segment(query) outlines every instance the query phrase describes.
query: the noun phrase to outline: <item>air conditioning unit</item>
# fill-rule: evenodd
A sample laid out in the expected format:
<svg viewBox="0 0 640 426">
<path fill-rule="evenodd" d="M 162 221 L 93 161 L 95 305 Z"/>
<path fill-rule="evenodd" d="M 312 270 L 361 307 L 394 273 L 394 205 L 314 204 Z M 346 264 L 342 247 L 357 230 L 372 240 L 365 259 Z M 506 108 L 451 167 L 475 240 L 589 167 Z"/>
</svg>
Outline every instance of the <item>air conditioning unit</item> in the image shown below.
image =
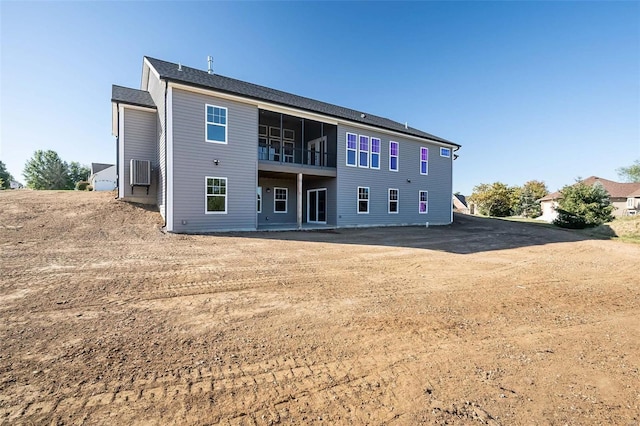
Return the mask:
<svg viewBox="0 0 640 426">
<path fill-rule="evenodd" d="M 151 166 L 150 161 L 146 160 L 140 160 L 130 159 L 130 186 L 150 186 L 151 182 Z"/>
</svg>

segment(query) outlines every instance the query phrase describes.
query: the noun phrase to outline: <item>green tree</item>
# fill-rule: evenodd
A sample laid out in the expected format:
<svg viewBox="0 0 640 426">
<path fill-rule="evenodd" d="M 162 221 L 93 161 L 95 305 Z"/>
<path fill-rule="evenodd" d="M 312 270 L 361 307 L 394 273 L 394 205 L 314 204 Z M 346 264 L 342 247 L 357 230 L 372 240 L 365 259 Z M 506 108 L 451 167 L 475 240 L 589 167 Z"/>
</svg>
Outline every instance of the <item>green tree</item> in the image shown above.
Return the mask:
<svg viewBox="0 0 640 426">
<path fill-rule="evenodd" d="M 51 150 L 43 151 L 38 149 L 31 159 L 26 162 L 23 174 L 26 180 L 27 187 L 40 190 L 46 189 L 50 190 L 55 189 L 73 189 L 73 184 L 69 175 L 69 167 L 67 163 L 61 160 L 57 153 Z"/>
<path fill-rule="evenodd" d="M 557 226 L 568 228 L 579 229 L 597 226 L 603 223 L 613 220 L 611 213 L 614 208 L 611 204 L 608 193 L 601 184 L 597 183 L 591 186 L 579 182 L 573 185 L 567 185 L 560 191 L 561 195 L 557 208 L 558 216 L 554 221 Z"/>
<path fill-rule="evenodd" d="M 627 167 L 621 167 L 616 170 L 621 180 L 628 182 L 640 182 L 640 160 L 636 160 L 631 166 Z"/>
<path fill-rule="evenodd" d="M 0 189 L 9 189 L 11 181 L 14 179 L 12 175 L 7 171 L 6 166 L 1 160 L 0 162 L 0 179 L 2 182 L 0 185 Z"/>
<path fill-rule="evenodd" d="M 500 182 L 496 182 L 492 184 L 482 184 L 475 186 L 472 194 L 468 199 L 476 204 L 480 213 L 484 215 L 503 217 L 511 215 L 513 200 L 512 200 L 514 188 L 510 188 L 505 184 Z"/>
<path fill-rule="evenodd" d="M 544 182 L 535 180 L 532 180 L 527 182 L 523 185 L 519 200 L 520 214 L 526 217 L 532 218 L 540 216 L 542 214 L 540 202 L 538 200 L 548 194 L 548 190 Z"/>
<path fill-rule="evenodd" d="M 78 182 L 88 180 L 90 174 L 90 170 L 88 166 L 79 164 L 78 162 L 71 162 L 69 165 L 69 176 L 74 187 Z"/>
</svg>

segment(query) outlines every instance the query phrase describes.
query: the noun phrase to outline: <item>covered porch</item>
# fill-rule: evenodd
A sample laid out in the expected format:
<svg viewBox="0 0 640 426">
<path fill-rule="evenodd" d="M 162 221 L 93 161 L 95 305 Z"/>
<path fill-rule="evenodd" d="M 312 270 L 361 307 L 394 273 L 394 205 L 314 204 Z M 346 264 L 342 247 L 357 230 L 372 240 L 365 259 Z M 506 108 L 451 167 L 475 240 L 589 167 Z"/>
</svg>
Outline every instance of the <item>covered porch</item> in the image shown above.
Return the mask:
<svg viewBox="0 0 640 426">
<path fill-rule="evenodd" d="M 297 170 L 283 171 L 264 170 L 259 166 L 257 192 L 257 218 L 258 230 L 291 230 L 314 229 L 331 229 L 337 225 L 336 214 L 336 182 L 335 173 L 325 173 L 313 174 Z"/>
</svg>

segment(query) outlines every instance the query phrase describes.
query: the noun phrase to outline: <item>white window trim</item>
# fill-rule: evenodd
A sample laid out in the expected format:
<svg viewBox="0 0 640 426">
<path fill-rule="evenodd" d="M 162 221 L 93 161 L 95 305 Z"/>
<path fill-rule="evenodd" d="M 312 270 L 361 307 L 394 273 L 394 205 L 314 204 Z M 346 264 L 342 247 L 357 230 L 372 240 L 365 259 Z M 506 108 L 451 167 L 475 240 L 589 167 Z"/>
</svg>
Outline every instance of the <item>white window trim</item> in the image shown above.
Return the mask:
<svg viewBox="0 0 640 426">
<path fill-rule="evenodd" d="M 389 144 L 389 171 L 396 172 L 398 172 L 399 168 L 399 143 L 395 141 L 390 141 Z M 397 146 L 397 155 L 391 155 L 391 147 L 394 142 Z M 396 169 L 392 169 L 391 166 L 391 160 L 392 156 L 396 158 Z"/>
<path fill-rule="evenodd" d="M 419 197 L 418 210 L 419 214 L 428 214 L 429 206 L 429 201 L 428 190 L 419 190 Z M 421 212 L 420 209 L 421 197 L 421 193 L 423 193 L 423 192 L 427 194 L 426 209 L 424 212 Z"/>
<path fill-rule="evenodd" d="M 258 195 L 260 200 L 259 205 L 259 210 L 257 207 L 256 212 L 258 213 L 262 213 L 263 196 L 262 187 L 263 186 L 257 186 L 256 193 L 257 197 L 256 199 L 256 203 L 258 203 Z"/>
<path fill-rule="evenodd" d="M 428 157 L 429 159 L 428 147 L 420 147 L 419 156 L 420 165 L 419 172 L 420 170 L 420 175 L 428 175 L 429 169 L 429 164 Z M 427 161 L 422 160 L 422 151 L 423 149 L 427 151 Z M 426 173 L 423 173 L 422 170 L 422 162 L 424 161 L 426 164 Z"/>
<path fill-rule="evenodd" d="M 395 188 L 389 188 L 388 191 L 388 214 L 398 214 L 399 212 L 399 189 Z M 397 206 L 397 208 L 395 212 L 390 211 L 390 206 L 392 201 L 390 195 L 391 195 L 391 191 L 396 191 L 397 195 L 397 200 L 392 200 L 396 202 Z"/>
<path fill-rule="evenodd" d="M 346 133 L 345 144 L 346 152 L 345 163 L 347 167 L 357 167 L 358 163 L 358 135 L 353 133 L 348 132 Z M 355 150 L 349 148 L 349 142 L 348 144 L 349 136 L 349 135 L 353 135 L 355 138 L 356 146 Z M 355 156 L 354 154 L 355 163 L 353 164 L 349 164 L 348 161 L 349 151 L 354 151 Z"/>
<path fill-rule="evenodd" d="M 228 178 L 224 177 L 205 176 L 205 201 L 204 199 L 205 204 L 204 206 L 205 214 L 227 214 L 228 210 L 228 191 L 229 193 Z M 216 211 L 212 212 L 207 210 L 208 202 L 208 196 L 223 196 L 219 194 L 207 194 L 208 179 L 225 179 L 225 192 L 224 196 L 225 202 L 225 210 L 222 212 L 218 212 Z"/>
<path fill-rule="evenodd" d="M 220 106 L 211 104 L 205 104 L 205 110 L 204 108 L 205 118 L 205 141 L 209 143 L 226 144 L 228 143 L 228 124 L 229 120 L 228 109 L 225 107 Z M 208 116 L 207 111 L 209 107 L 217 108 L 225 110 L 225 116 L 226 122 L 224 125 L 216 123 L 208 123 Z M 208 138 L 208 125 L 210 124 L 217 126 L 223 126 L 225 131 L 225 142 L 220 141 L 210 140 Z"/>
<path fill-rule="evenodd" d="M 369 160 L 371 148 L 370 141 L 370 137 L 365 135 L 358 135 L 357 140 L 357 164 L 359 168 L 369 168 L 369 164 L 370 164 Z M 361 151 L 360 144 L 360 138 L 364 137 L 367 138 L 368 143 L 367 158 L 366 156 L 368 164 L 364 166 L 360 164 L 360 160 L 361 156 L 359 155 L 364 151 Z"/>
<path fill-rule="evenodd" d="M 440 147 L 440 156 L 446 158 L 450 158 L 451 154 L 451 149 L 446 147 Z M 443 150 L 447 150 L 449 153 L 448 155 L 444 155 L 443 152 Z"/>
<path fill-rule="evenodd" d="M 364 187 L 358 186 L 357 189 L 357 202 L 356 209 L 358 214 L 369 214 L 370 200 L 371 196 L 370 187 Z M 367 200 L 366 198 L 367 206 L 367 211 L 365 212 L 361 212 L 359 207 L 361 199 L 360 198 L 360 191 L 361 187 L 363 189 L 367 189 Z"/>
<path fill-rule="evenodd" d="M 274 203 L 273 208 L 274 214 L 284 214 L 288 213 L 288 188 L 278 187 L 274 187 L 273 190 Z M 282 201 L 284 200 L 279 200 L 276 198 L 277 190 L 284 190 L 285 192 L 285 211 L 277 211 L 276 208 L 276 201 Z"/>
<path fill-rule="evenodd" d="M 381 145 L 382 142 L 380 138 L 372 137 L 370 137 L 369 152 L 370 152 L 369 157 L 369 166 L 371 169 L 380 170 Z M 378 141 L 378 144 L 379 152 L 375 154 L 379 155 L 378 156 L 378 165 L 377 167 L 373 167 L 372 159 L 374 154 L 373 149 L 373 141 L 374 139 Z"/>
</svg>

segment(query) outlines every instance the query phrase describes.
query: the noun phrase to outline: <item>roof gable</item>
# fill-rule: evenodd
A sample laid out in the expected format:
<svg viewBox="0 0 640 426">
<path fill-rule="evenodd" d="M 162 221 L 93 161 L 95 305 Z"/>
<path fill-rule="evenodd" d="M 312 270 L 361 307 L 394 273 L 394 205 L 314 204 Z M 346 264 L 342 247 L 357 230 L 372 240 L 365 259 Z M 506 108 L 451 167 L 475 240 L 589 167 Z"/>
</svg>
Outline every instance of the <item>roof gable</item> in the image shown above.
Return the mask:
<svg viewBox="0 0 640 426">
<path fill-rule="evenodd" d="M 210 74 L 204 71 L 148 57 L 144 58 L 152 66 L 162 79 L 236 95 L 252 99 L 259 100 L 347 120 L 353 122 L 390 130 L 408 135 L 448 144 L 459 147 L 460 145 L 442 138 L 385 118 L 300 96 L 216 74 Z"/>
</svg>

